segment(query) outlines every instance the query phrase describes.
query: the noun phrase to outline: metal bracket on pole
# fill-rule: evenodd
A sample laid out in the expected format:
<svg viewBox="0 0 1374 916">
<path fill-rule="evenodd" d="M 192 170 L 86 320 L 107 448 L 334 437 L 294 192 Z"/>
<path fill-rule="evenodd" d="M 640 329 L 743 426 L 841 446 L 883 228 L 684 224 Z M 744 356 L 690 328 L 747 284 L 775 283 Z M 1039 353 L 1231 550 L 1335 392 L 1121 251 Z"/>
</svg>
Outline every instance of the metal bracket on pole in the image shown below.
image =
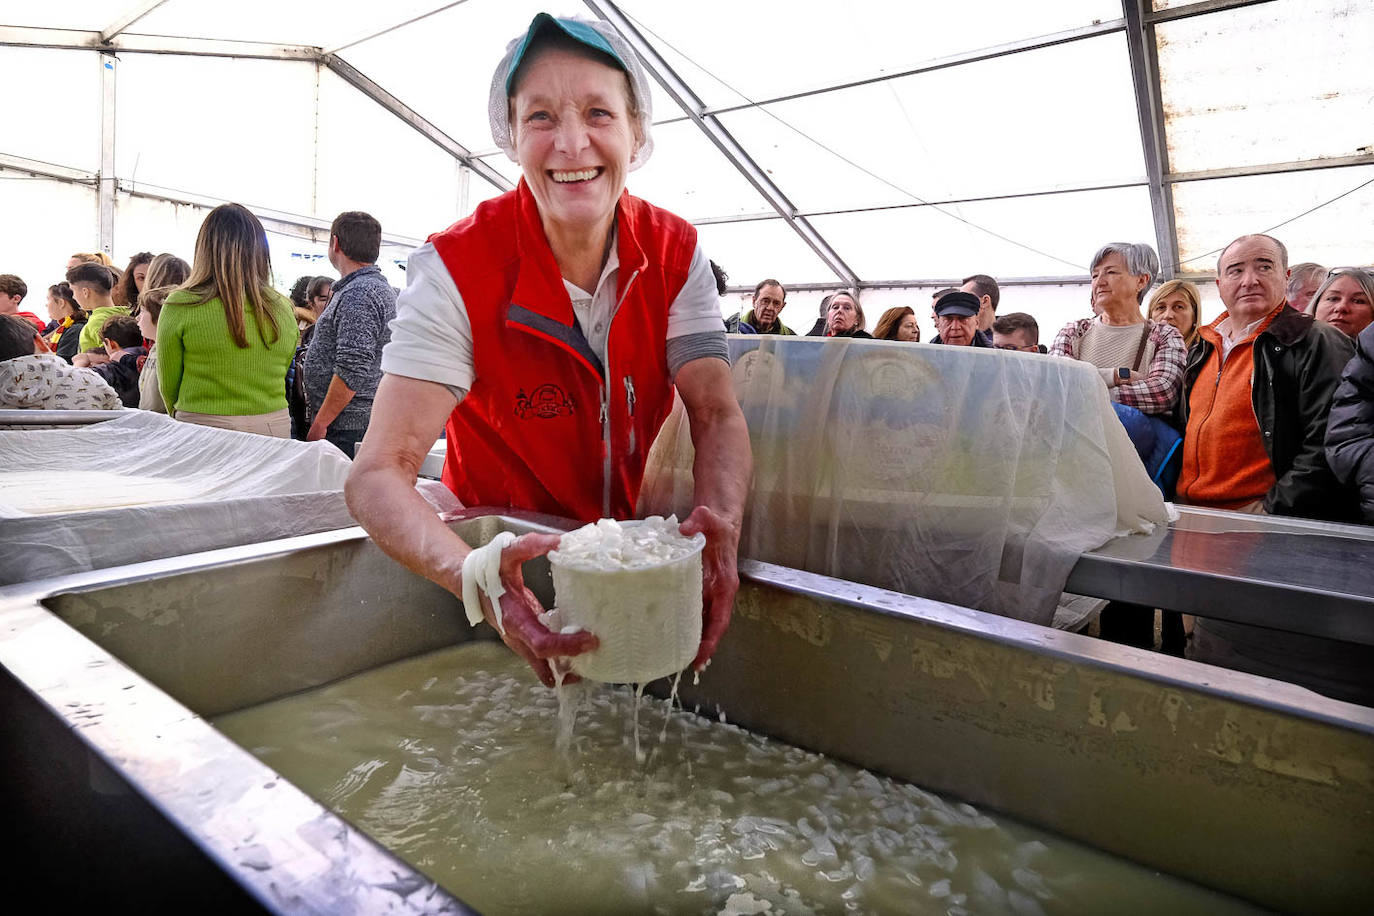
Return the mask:
<svg viewBox="0 0 1374 916">
<path fill-rule="evenodd" d="M 102 52 L 99 56 L 101 71 L 101 127 L 100 136 L 101 150 L 98 191 L 98 231 L 99 247 L 105 254 L 113 256 L 116 178 L 115 173 L 116 86 L 117 58 L 112 54 Z"/>
<path fill-rule="evenodd" d="M 1150 0 L 1122 0 L 1131 72 L 1134 89 L 1161 272 L 1160 279 L 1173 279 L 1180 268 L 1172 186 L 1167 177 L 1169 170 L 1168 149 L 1160 87 L 1159 68 L 1154 24 L 1146 19 L 1152 8 Z"/>
<path fill-rule="evenodd" d="M 684 109 L 706 136 L 835 274 L 850 287 L 862 286 L 856 275 L 832 247 L 797 209 L 714 115 L 709 114 L 703 101 L 672 68 L 619 9 L 610 0 L 585 0 L 586 5 L 599 17 L 610 22 L 631 45 L 649 71 L 670 96 Z"/>
</svg>

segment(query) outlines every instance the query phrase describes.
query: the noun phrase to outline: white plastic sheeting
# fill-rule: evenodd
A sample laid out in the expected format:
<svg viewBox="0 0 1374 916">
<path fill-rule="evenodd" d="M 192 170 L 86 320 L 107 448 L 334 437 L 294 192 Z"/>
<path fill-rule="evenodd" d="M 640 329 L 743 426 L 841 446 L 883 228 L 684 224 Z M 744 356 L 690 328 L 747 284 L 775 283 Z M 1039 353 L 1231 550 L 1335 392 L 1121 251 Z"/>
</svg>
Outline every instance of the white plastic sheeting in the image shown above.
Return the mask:
<svg viewBox="0 0 1374 916">
<path fill-rule="evenodd" d="M 6 459 L 0 474 L 0 585 L 224 547 L 353 526 L 341 493 L 351 463 L 333 445 L 283 440 L 181 423 L 159 414 L 129 410 L 125 416 L 84 427 L 0 431 L 0 452 Z"/>
<path fill-rule="evenodd" d="M 735 390 L 748 422 L 754 454 L 754 474 L 741 545 L 743 556 L 1049 625 L 1069 573 L 1079 556 L 1119 534 L 1148 531 L 1168 520 L 1166 505 L 1138 459 L 1093 367 L 1078 361 L 980 349 L 859 341 L 826 341 L 752 337 L 731 339 Z M 653 447 L 639 508 L 641 514 L 687 513 L 692 509 L 691 444 L 685 414 L 679 403 Z"/>
</svg>

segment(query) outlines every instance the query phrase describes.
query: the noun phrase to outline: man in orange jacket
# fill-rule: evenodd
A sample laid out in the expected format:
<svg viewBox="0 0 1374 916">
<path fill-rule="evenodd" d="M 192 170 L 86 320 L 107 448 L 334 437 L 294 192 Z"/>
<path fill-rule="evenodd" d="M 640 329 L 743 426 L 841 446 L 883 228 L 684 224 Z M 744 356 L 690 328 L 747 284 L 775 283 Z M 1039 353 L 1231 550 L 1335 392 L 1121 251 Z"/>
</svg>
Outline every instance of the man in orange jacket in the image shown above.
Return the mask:
<svg viewBox="0 0 1374 916">
<path fill-rule="evenodd" d="M 1177 492 L 1180 503 L 1260 513 L 1334 519 L 1346 517 L 1351 505 L 1326 463 L 1323 444 L 1332 394 L 1353 351 L 1352 341 L 1333 326 L 1312 320 L 1286 305 L 1287 252 L 1281 242 L 1263 234 L 1237 238 L 1224 250 L 1218 264 L 1218 289 L 1227 311 L 1213 323 L 1198 330 L 1201 338 L 1188 354 L 1179 418 L 1185 430 L 1183 462 Z"/>
</svg>

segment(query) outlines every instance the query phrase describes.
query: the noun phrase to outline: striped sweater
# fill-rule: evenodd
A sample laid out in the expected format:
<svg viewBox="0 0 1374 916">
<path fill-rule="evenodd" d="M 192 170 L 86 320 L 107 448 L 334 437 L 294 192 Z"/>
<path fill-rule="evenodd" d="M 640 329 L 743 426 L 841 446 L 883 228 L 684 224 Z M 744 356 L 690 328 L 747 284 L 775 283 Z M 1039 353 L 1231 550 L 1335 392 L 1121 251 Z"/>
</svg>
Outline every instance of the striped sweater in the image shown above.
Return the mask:
<svg viewBox="0 0 1374 916">
<path fill-rule="evenodd" d="M 265 329 L 271 344 L 264 345 L 255 314 L 246 306 L 244 319 L 248 348 L 239 348 L 232 339 L 221 301 L 217 298 L 195 305 L 193 294 L 179 290 L 168 297 L 159 316 L 157 342 L 159 388 L 169 413 L 184 411 L 225 416 L 243 416 L 269 413 L 286 408 L 285 379 L 299 336 L 290 301 L 272 290 L 268 298 L 280 333 L 273 340 L 269 328 Z"/>
</svg>

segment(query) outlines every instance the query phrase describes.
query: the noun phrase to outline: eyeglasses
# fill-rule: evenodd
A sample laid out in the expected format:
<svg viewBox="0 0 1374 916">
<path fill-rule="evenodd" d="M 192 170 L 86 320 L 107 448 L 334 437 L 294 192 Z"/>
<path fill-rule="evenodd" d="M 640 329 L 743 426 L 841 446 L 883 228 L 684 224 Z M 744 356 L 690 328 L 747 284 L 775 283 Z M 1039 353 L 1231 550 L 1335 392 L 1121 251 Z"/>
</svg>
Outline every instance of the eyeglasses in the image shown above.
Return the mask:
<svg viewBox="0 0 1374 916">
<path fill-rule="evenodd" d="M 1326 275 L 1325 279 L 1330 279 L 1339 275 L 1349 273 L 1363 274 L 1369 276 L 1374 269 L 1362 267 L 1336 267 L 1329 270 Z"/>
</svg>

